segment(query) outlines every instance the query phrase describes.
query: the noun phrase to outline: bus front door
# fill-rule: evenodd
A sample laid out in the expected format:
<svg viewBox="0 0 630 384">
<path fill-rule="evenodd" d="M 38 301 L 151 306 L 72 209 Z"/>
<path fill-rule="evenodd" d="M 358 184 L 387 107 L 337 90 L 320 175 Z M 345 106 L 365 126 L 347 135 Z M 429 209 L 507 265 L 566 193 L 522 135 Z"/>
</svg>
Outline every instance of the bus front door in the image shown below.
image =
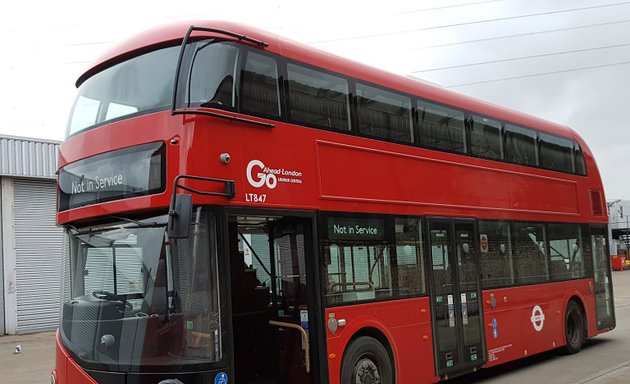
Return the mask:
<svg viewBox="0 0 630 384">
<path fill-rule="evenodd" d="M 315 294 L 311 288 L 313 279 L 307 277 L 306 263 L 313 260 L 312 219 L 247 215 L 249 216 L 228 216 L 228 230 L 230 254 L 231 298 L 234 366 L 235 381 L 240 384 L 285 384 L 300 383 L 309 384 L 314 382 L 316 365 L 313 360 L 316 356 L 314 338 L 317 327 L 309 325 L 313 316 Z"/>
<path fill-rule="evenodd" d="M 481 298 L 475 240 L 474 220 L 466 220 L 434 219 L 429 221 L 428 226 L 431 261 L 431 293 L 436 371 L 439 377 L 446 378 L 456 376 L 472 371 L 483 365 L 485 360 L 481 307 L 480 302 Z"/>
</svg>

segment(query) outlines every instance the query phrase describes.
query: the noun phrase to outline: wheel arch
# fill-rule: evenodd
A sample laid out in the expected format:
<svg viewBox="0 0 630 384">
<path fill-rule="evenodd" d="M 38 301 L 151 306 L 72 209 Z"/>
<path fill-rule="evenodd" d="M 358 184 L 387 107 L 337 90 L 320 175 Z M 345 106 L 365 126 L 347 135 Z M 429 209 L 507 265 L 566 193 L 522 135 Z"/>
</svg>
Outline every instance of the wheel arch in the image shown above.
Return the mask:
<svg viewBox="0 0 630 384">
<path fill-rule="evenodd" d="M 398 382 L 397 376 L 398 372 L 396 361 L 394 347 L 391 341 L 384 332 L 377 328 L 372 326 L 367 326 L 357 330 L 350 338 L 345 345 L 343 354 L 342 359 L 342 364 L 346 357 L 348 349 L 352 342 L 361 337 L 365 336 L 374 338 L 376 340 L 384 347 L 388 354 L 392 364 L 393 376 L 395 381 L 391 384 L 394 384 Z"/>
<path fill-rule="evenodd" d="M 585 298 L 578 292 L 573 292 L 567 296 L 564 302 L 563 309 L 563 315 L 565 315 L 570 302 L 574 301 L 580 308 L 584 317 L 584 335 L 585 339 L 589 337 L 589 314 L 586 306 L 584 302 Z M 567 322 L 563 321 L 563 326 L 562 330 L 566 332 L 565 327 L 566 329 L 566 323 Z"/>
</svg>

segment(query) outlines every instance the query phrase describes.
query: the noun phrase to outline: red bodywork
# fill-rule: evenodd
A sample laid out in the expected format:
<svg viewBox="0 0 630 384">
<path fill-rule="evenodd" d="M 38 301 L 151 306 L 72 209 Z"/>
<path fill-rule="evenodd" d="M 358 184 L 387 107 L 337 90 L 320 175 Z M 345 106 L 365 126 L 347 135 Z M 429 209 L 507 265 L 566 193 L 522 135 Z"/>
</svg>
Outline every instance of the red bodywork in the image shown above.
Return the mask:
<svg viewBox="0 0 630 384">
<path fill-rule="evenodd" d="M 541 131 L 576 139 L 585 155 L 588 176 L 584 177 L 395 144 L 252 117 L 247 118 L 273 124 L 273 128 L 201 115 L 172 115 L 168 110 L 112 123 L 75 135 L 61 145 L 58 167 L 98 154 L 150 142 L 164 142 L 166 146 L 166 190 L 160 194 L 115 201 L 68 210 L 57 214 L 58 224 L 94 220 L 97 216 L 157 210 L 165 213 L 170 201 L 173 177 L 183 174 L 235 180 L 237 197 L 230 199 L 194 195 L 194 204 L 328 211 L 364 212 L 413 215 L 607 224 L 602 183 L 593 157 L 585 142 L 569 128 L 485 103 L 442 89 L 357 64 L 260 31 L 233 24 L 200 22 L 180 24 L 147 32 L 115 48 L 80 77 L 78 84 L 101 69 L 153 47 L 180 42 L 190 24 L 231 30 L 268 42 L 267 51 L 333 71 L 484 115 L 535 128 Z M 588 323 L 588 336 L 597 334 L 592 278 L 576 281 L 484 291 L 483 297 L 486 326 L 495 318 L 498 325 L 498 338 L 486 327 L 488 367 L 564 345 L 564 310 L 570 297 L 578 297 L 584 305 Z M 337 384 L 344 349 L 355 331 L 368 327 L 380 330 L 391 342 L 399 383 L 436 381 L 429 298 L 420 298 L 326 309 L 326 316 L 349 319 L 349 325 L 334 335 L 327 331 L 327 349 L 330 383 Z M 94 383 L 66 353 L 58 338 L 56 375 L 59 383 Z M 256 187 L 247 180 L 263 170 L 257 165 L 247 174 L 248 166 L 255 159 L 272 169 L 290 172 L 294 182 L 279 182 L 276 188 Z M 532 310 L 537 304 L 545 314 L 544 328 L 538 332 L 532 325 Z M 230 164 L 221 163 L 220 155 L 230 153 Z M 498 305 L 493 310 L 488 303 L 493 294 Z M 593 192 L 599 194 L 601 201 L 593 200 Z"/>
<path fill-rule="evenodd" d="M 566 306 L 570 298 L 576 298 L 584 305 L 588 329 L 588 337 L 597 336 L 595 304 L 592 281 L 588 279 L 581 280 L 484 291 L 483 299 L 488 360 L 486 367 L 492 366 L 556 348 L 566 344 L 564 327 L 565 321 Z M 533 320 L 535 306 L 539 306 L 545 320 Z M 493 337 L 492 326 L 493 319 L 497 325 L 497 337 Z M 490 304 L 492 294 L 496 302 L 496 306 L 493 310 Z"/>
<path fill-rule="evenodd" d="M 56 367 L 53 373 L 57 383 L 86 384 L 98 384 L 95 380 L 90 377 L 74 360 L 66 350 L 63 345 L 61 339 L 60 331 L 58 329 L 56 340 Z"/>
</svg>

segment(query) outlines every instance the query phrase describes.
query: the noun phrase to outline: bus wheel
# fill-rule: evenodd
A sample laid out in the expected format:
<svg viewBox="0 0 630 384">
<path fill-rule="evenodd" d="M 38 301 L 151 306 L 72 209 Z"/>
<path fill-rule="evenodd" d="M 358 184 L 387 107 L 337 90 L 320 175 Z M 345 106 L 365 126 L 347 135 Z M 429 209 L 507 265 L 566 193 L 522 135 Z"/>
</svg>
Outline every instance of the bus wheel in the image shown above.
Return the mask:
<svg viewBox="0 0 630 384">
<path fill-rule="evenodd" d="M 571 300 L 568 304 L 566 311 L 565 318 L 566 353 L 571 354 L 579 352 L 584 344 L 585 336 L 585 322 L 581 307 L 577 302 Z"/>
<path fill-rule="evenodd" d="M 392 363 L 389 354 L 383 345 L 378 341 L 372 337 L 362 336 L 351 342 L 347 349 L 342 363 L 341 376 L 341 384 L 394 384 Z"/>
</svg>

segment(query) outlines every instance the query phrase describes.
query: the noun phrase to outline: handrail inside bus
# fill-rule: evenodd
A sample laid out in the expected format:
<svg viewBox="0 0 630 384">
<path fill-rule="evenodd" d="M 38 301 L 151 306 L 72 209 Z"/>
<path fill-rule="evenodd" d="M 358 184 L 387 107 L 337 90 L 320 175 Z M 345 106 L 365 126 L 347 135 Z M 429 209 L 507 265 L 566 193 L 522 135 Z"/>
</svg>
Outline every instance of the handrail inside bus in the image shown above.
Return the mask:
<svg viewBox="0 0 630 384">
<path fill-rule="evenodd" d="M 310 347 L 309 336 L 305 329 L 299 325 L 291 323 L 271 320 L 270 319 L 269 324 L 271 325 L 293 329 L 299 331 L 302 337 L 303 343 L 302 349 L 304 350 L 305 354 L 305 369 L 307 373 L 310 373 Z"/>
</svg>

